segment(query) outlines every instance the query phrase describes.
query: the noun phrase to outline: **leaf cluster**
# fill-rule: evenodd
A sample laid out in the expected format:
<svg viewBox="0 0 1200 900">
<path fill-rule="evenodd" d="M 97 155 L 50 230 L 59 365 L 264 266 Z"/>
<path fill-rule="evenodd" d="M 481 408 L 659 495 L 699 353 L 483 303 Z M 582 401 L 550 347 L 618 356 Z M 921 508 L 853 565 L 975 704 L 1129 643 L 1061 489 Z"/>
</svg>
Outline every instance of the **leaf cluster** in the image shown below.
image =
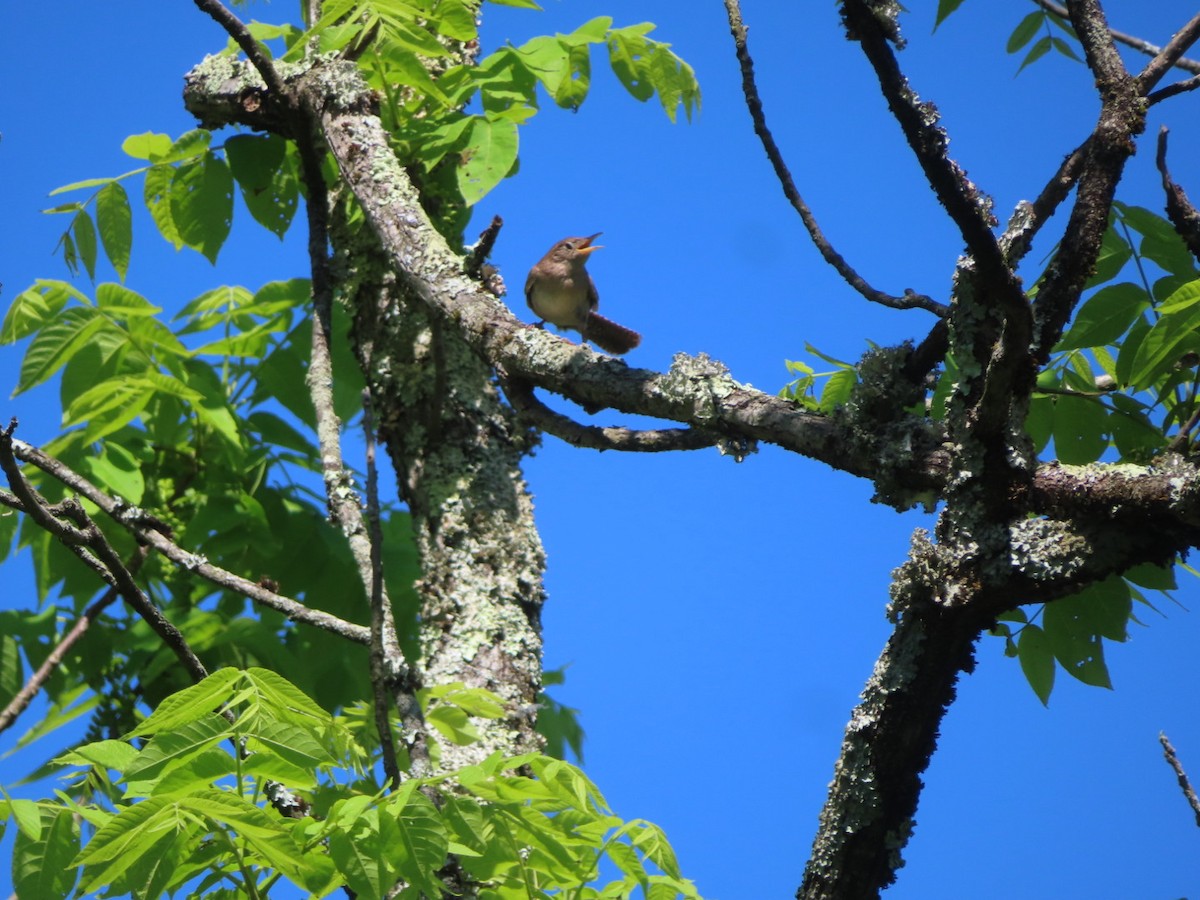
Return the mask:
<svg viewBox="0 0 1200 900">
<path fill-rule="evenodd" d="M 562 108 L 578 109 L 591 89 L 591 46 L 604 44 L 613 73 L 632 96 L 643 102 L 657 95 L 666 115 L 674 122 L 680 106 L 689 120 L 700 104 L 700 91 L 693 69 L 664 43 L 648 37 L 655 25 L 646 23 L 614 28 L 611 17 L 596 17 L 568 34 L 534 37 L 520 46 L 506 46 L 479 60 L 460 61 L 463 47 L 473 47 L 479 38 L 472 5 L 462 0 L 325 0 L 319 20 L 306 32 L 289 32 L 277 26 L 252 26 L 260 39 L 283 37 L 287 42 L 284 60 L 301 60 L 314 44 L 319 52 L 344 54 L 357 61 L 369 83 L 382 97 L 382 117 L 402 161 L 432 174 L 440 165 L 449 168 L 455 189 L 468 207 L 475 204 L 516 169 L 519 149 L 518 128 L 538 111 L 538 85 Z M 505 5 L 537 9 L 529 0 L 508 0 Z"/>
<path fill-rule="evenodd" d="M 478 896 L 492 900 L 553 897 L 622 898 L 641 888 L 647 898 L 698 898 L 660 829 L 644 820 L 623 821 L 612 813 L 600 792 L 575 766 L 533 753 L 506 760 L 498 755 L 448 776 L 408 780 L 395 792 L 380 789 L 362 761 L 372 758 L 373 740 L 367 718 L 335 719 L 287 680 L 267 669 L 220 669 L 201 682 L 165 699 L 152 715 L 120 739 L 87 743 L 54 761 L 75 780 L 71 790 L 44 801 L 0 800 L 0 821 L 17 823 L 14 878 L 19 895 L 52 899 L 76 892 L 156 898 L 185 888 L 193 895 L 264 896 L 282 880 L 321 898 L 344 886 L 362 898 L 447 896 L 446 876 L 455 868 L 482 887 Z M 482 717 L 502 715 L 497 697 L 450 684 L 422 697 L 428 720 L 449 735 L 457 730 L 436 708 Z M 599 885 L 602 859 L 618 876 Z"/>
</svg>

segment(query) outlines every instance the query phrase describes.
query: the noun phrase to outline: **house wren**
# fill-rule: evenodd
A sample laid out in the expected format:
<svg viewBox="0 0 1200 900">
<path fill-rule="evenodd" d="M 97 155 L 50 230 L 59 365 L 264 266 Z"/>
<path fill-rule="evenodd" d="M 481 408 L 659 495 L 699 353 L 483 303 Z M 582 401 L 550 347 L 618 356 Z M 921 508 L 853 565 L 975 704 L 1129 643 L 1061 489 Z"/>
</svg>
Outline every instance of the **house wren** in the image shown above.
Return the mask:
<svg viewBox="0 0 1200 900">
<path fill-rule="evenodd" d="M 591 243 L 598 237 L 598 233 L 587 237 L 571 237 L 559 240 L 530 271 L 525 286 L 525 294 L 529 306 L 542 321 L 540 325 L 547 321 L 562 329 L 578 330 L 584 342 L 590 340 L 602 349 L 615 354 L 623 354 L 637 346 L 641 339 L 639 334 L 599 315 L 596 311 L 599 303 L 597 289 L 585 267 L 589 255 L 601 246 Z"/>
</svg>

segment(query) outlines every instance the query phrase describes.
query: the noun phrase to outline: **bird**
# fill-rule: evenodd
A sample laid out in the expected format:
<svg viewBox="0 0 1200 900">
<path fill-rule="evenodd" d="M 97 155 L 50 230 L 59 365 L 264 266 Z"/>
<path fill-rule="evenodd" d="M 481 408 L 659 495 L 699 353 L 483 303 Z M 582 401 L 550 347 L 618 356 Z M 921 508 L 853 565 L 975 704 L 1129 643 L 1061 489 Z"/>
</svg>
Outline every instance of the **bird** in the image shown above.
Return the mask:
<svg viewBox="0 0 1200 900">
<path fill-rule="evenodd" d="M 641 335 L 598 314 L 599 297 L 595 284 L 585 268 L 589 255 L 603 246 L 592 243 L 601 233 L 584 237 L 568 237 L 556 242 L 541 260 L 530 269 L 525 286 L 525 295 L 529 306 L 540 319 L 538 328 L 548 321 L 559 328 L 577 330 L 584 342 L 591 341 L 608 353 L 625 354 L 640 344 Z"/>
</svg>

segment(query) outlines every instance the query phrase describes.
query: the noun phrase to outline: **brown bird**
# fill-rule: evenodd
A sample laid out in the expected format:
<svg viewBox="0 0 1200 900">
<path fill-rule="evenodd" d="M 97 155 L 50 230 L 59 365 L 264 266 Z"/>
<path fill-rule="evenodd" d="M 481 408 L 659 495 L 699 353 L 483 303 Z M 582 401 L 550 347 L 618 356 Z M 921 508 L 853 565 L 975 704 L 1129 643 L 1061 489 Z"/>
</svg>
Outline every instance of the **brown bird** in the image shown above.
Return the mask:
<svg viewBox="0 0 1200 900">
<path fill-rule="evenodd" d="M 529 306 L 541 320 L 539 327 L 547 321 L 561 328 L 579 331 L 584 342 L 590 340 L 602 349 L 615 354 L 623 354 L 639 345 L 641 338 L 639 334 L 599 315 L 596 311 L 599 303 L 597 288 L 585 268 L 589 255 L 602 247 L 591 243 L 598 237 L 599 233 L 586 237 L 570 237 L 559 240 L 530 271 L 525 286 L 525 294 Z"/>
</svg>

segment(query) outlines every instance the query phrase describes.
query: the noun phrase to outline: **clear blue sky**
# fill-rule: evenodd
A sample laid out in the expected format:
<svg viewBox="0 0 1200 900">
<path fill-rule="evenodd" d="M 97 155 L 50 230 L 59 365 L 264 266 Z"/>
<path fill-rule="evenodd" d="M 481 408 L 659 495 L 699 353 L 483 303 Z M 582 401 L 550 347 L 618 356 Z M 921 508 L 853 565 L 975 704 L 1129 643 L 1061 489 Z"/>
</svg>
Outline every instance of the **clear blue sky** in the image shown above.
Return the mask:
<svg viewBox="0 0 1200 900">
<path fill-rule="evenodd" d="M 526 468 L 548 554 L 547 666 L 571 665 L 558 699 L 584 711 L 586 767 L 619 814 L 661 823 L 705 897 L 789 898 L 798 884 L 849 712 L 888 633 L 883 614 L 890 571 L 904 560 L 910 533 L 930 519 L 869 504 L 869 485 L 769 447 L 739 465 L 710 451 L 687 455 L 624 455 L 574 450 L 549 438 Z M 631 364 L 665 369 L 674 353 L 704 351 L 728 364 L 737 379 L 774 392 L 787 380 L 783 359 L 804 357 L 804 342 L 843 359 L 855 359 L 867 345 L 923 336 L 930 317 L 869 306 L 822 264 L 784 200 L 752 132 L 720 0 L 548 0 L 543 14 L 487 7 L 484 50 L 611 14 L 618 25 L 650 20 L 696 69 L 705 97 L 694 123 L 670 126 L 654 100 L 643 106 L 625 94 L 597 55 L 593 94 L 576 114 L 547 105 L 522 132 L 521 172 L 483 201 L 470 239 L 495 212 L 507 221 L 494 257 L 513 288 L 555 239 L 603 230 L 605 247 L 590 263 L 607 315 L 645 334 Z M 985 640 L 944 726 L 894 898 L 1103 898 L 1200 896 L 1197 830 L 1157 746 L 1165 729 L 1195 776 L 1200 777 L 1200 713 L 1195 648 L 1200 641 L 1196 583 L 1185 575 L 1174 604 L 1163 598 L 1125 645 L 1107 648 L 1115 691 L 1086 688 L 1061 673 L 1048 711 L 1041 706 L 998 641 Z M 5 211 L 0 269 L 4 304 L 37 277 L 66 277 L 51 252 L 63 222 L 41 214 L 55 185 L 133 168 L 118 148 L 124 136 L 149 130 L 177 134 L 193 126 L 180 104 L 181 75 L 225 37 L 186 0 L 112 4 L 66 0 L 10 7 L 0 57 L 0 207 Z M 868 280 L 895 294 L 908 287 L 945 299 L 960 242 L 933 200 L 886 110 L 858 48 L 843 37 L 834 3 L 747 2 L 744 10 L 768 116 L 801 188 L 832 240 Z M 1098 108 L 1086 69 L 1055 57 L 1017 77 L 1004 40 L 1032 4 L 971 0 L 934 36 L 932 2 L 911 3 L 903 61 L 920 95 L 940 105 L 954 154 L 1005 215 L 1017 200 L 1034 196 L 1062 157 L 1087 134 Z M 145 227 L 137 232 L 129 286 L 170 310 L 217 283 L 258 285 L 305 272 L 300 227 L 281 245 L 242 214 L 215 270 L 196 254 L 175 254 Z M 1182 97 L 1154 111 L 1150 127 L 1172 126 L 1175 177 L 1200 197 L 1196 97 Z M 1161 44 L 1195 9 L 1182 0 L 1108 3 L 1113 25 Z M 58 403 L 49 389 L 12 399 L 0 415 L 21 417 L 21 437 L 37 443 L 56 433 Z M 1121 199 L 1161 210 L 1151 148 L 1134 157 Z M 0 606 L 34 603 L 24 564 L 5 562 Z M 21 350 L 0 347 L 0 381 L 13 385 Z M 252 6 L 256 18 L 279 21 L 296 9 L 291 1 Z M 1036 266 L 1056 239 L 1052 226 L 1029 259 Z M 0 763 L 0 782 L 26 771 L 11 759 Z M 9 891 L 7 861 L 0 866 L 0 894 Z M 611 411 L 597 422 L 625 422 Z"/>
</svg>

